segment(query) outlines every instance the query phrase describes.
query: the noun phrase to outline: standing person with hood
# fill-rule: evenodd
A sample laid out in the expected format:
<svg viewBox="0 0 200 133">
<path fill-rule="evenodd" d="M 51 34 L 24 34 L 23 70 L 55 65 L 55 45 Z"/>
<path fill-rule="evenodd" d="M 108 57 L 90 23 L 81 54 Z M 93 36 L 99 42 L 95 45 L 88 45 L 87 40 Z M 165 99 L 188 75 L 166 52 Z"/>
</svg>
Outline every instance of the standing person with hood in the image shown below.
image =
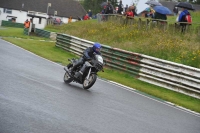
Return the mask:
<svg viewBox="0 0 200 133">
<path fill-rule="evenodd" d="M 108 3 L 106 7 L 105 14 L 113 14 L 113 7 L 109 1 L 108 2 Z"/>
<path fill-rule="evenodd" d="M 105 14 L 113 14 L 113 7 L 109 1 L 108 2 L 108 3 L 105 10 Z M 110 15 L 105 15 L 105 20 L 107 21 L 109 16 Z"/>
<path fill-rule="evenodd" d="M 122 3 L 122 0 L 120 0 L 118 7 L 117 13 L 120 14 L 122 14 L 123 10 L 124 12 L 124 7 Z"/>
<path fill-rule="evenodd" d="M 187 9 L 183 8 L 182 7 L 182 11 L 179 16 L 178 21 L 179 22 L 187 22 L 186 17 L 186 15 L 190 15 L 190 14 Z M 184 32 L 186 28 L 186 25 L 188 24 L 184 23 L 180 23 L 180 26 L 182 26 L 182 32 Z"/>
</svg>

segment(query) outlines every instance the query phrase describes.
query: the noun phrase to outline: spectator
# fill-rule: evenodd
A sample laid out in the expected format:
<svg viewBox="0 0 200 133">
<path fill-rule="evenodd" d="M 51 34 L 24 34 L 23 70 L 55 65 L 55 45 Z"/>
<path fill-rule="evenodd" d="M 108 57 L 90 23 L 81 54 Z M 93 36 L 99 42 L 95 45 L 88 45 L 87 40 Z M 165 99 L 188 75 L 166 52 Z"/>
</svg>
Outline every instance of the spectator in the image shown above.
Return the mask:
<svg viewBox="0 0 200 133">
<path fill-rule="evenodd" d="M 179 11 L 177 15 L 176 22 L 179 22 L 179 15 L 180 15 L 182 11 Z"/>
<path fill-rule="evenodd" d="M 108 0 L 108 3 L 106 7 L 105 14 L 113 14 L 113 7 Z"/>
<path fill-rule="evenodd" d="M 144 12 L 145 12 L 145 16 L 146 18 L 150 16 L 150 11 L 151 11 L 150 7 L 147 7 Z"/>
<path fill-rule="evenodd" d="M 15 18 L 14 18 L 12 18 L 12 22 L 14 22 L 15 24 L 16 20 Z"/>
<path fill-rule="evenodd" d="M 106 8 L 106 6 L 104 6 L 104 7 L 100 14 L 101 14 L 103 15 L 100 15 L 101 17 L 101 21 L 106 21 L 106 16 L 104 15 L 103 14 L 105 14 Z"/>
<path fill-rule="evenodd" d="M 154 16 L 155 14 L 154 18 L 157 19 L 162 19 L 160 20 L 156 20 L 158 21 L 162 24 L 166 23 L 167 22 L 161 20 L 167 20 L 167 16 L 165 14 L 161 14 L 157 12 L 155 12 Z"/>
<path fill-rule="evenodd" d="M 125 14 L 127 17 L 134 17 L 134 14 L 132 10 L 134 9 L 134 6 L 130 6 Z"/>
<path fill-rule="evenodd" d="M 175 28 L 179 29 L 180 25 L 180 24 L 176 22 L 179 22 L 179 17 L 182 11 L 178 11 L 177 18 L 176 16 Z"/>
<path fill-rule="evenodd" d="M 90 19 L 88 14 L 86 14 L 83 18 L 83 20 L 87 20 Z"/>
<path fill-rule="evenodd" d="M 134 13 L 132 12 L 133 8 L 133 6 L 130 6 L 125 13 L 126 18 L 124 22 L 126 23 L 124 24 L 128 24 L 129 20 L 133 18 L 131 17 L 134 17 Z"/>
<path fill-rule="evenodd" d="M 183 8 L 182 7 L 182 11 L 179 16 L 178 21 L 179 22 L 187 22 L 186 18 L 185 20 L 186 16 L 186 15 L 190 14 L 187 9 Z M 182 26 L 182 32 L 184 32 L 186 28 L 186 25 L 188 24 L 184 23 L 180 23 L 180 26 Z"/>
<path fill-rule="evenodd" d="M 135 16 L 139 16 L 138 15 L 136 12 L 136 6 L 133 2 L 133 5 L 134 9 L 133 7 L 132 11 Z"/>
<path fill-rule="evenodd" d="M 29 28 L 30 26 L 30 21 L 27 19 L 24 23 L 24 28 Z"/>
<path fill-rule="evenodd" d="M 88 12 L 88 15 L 91 19 L 92 17 L 92 11 L 90 9 Z"/>
<path fill-rule="evenodd" d="M 57 25 L 58 24 L 60 24 L 61 20 L 60 18 L 56 18 Z"/>
<path fill-rule="evenodd" d="M 53 25 L 60 25 L 61 21 L 61 19 L 59 18 L 55 18 L 53 23 L 55 24 Z"/>
<path fill-rule="evenodd" d="M 151 18 L 155 18 L 155 11 L 151 6 L 150 8 L 150 14 Z"/>
<path fill-rule="evenodd" d="M 128 5 L 126 5 L 125 10 L 126 13 L 128 9 Z"/>
<path fill-rule="evenodd" d="M 105 14 L 106 10 L 106 6 L 104 6 L 103 11 L 102 9 L 101 14 Z"/>
<path fill-rule="evenodd" d="M 182 7 L 182 11 L 179 16 L 179 17 L 178 21 L 179 19 L 179 22 L 188 22 L 185 20 L 185 16 L 188 14 L 190 14 L 187 9 L 183 8 Z"/>
<path fill-rule="evenodd" d="M 72 21 L 72 17 L 71 15 L 68 19 L 68 23 L 71 23 Z"/>
<path fill-rule="evenodd" d="M 123 14 L 123 11 L 124 7 L 121 0 L 120 0 L 120 4 L 119 2 L 117 13 L 119 14 Z"/>
<path fill-rule="evenodd" d="M 174 5 L 173 13 L 174 11 L 174 15 L 175 17 L 178 13 L 178 7 L 175 7 Z"/>
</svg>

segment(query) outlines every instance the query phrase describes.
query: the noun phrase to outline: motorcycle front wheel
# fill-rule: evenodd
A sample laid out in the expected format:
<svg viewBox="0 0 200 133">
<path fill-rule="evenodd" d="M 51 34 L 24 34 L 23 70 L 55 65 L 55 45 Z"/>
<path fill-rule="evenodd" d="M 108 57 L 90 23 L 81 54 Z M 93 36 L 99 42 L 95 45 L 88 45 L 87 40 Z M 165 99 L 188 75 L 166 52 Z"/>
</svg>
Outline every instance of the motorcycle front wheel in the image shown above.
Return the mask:
<svg viewBox="0 0 200 133">
<path fill-rule="evenodd" d="M 90 74 L 89 79 L 85 79 L 83 83 L 83 87 L 84 89 L 88 89 L 93 86 L 94 83 L 96 82 L 97 76 L 96 74 Z"/>
<path fill-rule="evenodd" d="M 68 73 L 69 72 L 65 72 L 64 77 L 65 78 L 63 78 L 65 83 L 69 83 L 68 84 L 72 82 L 73 80 Z"/>
</svg>

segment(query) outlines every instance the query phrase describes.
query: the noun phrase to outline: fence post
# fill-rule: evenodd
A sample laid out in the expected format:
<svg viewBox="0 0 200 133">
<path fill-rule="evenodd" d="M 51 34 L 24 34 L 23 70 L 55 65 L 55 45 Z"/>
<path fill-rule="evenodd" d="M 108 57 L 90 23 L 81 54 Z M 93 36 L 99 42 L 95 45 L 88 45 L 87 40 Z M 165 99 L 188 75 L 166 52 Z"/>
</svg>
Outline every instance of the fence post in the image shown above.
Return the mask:
<svg viewBox="0 0 200 133">
<path fill-rule="evenodd" d="M 150 26 L 150 22 L 151 20 L 150 19 L 146 19 L 146 30 L 148 30 Z"/>
<path fill-rule="evenodd" d="M 141 21 L 142 21 L 140 17 L 138 20 L 138 29 L 142 28 L 141 27 Z"/>
</svg>

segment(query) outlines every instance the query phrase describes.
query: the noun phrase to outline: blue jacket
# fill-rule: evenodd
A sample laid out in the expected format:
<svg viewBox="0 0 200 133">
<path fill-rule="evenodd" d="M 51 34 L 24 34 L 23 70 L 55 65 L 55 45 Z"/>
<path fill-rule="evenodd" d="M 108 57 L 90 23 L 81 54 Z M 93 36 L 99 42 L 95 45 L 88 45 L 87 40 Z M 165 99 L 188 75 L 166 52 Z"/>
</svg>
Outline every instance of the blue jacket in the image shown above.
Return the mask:
<svg viewBox="0 0 200 133">
<path fill-rule="evenodd" d="M 188 10 L 184 9 L 186 10 L 182 11 L 180 15 L 179 14 L 178 22 L 185 22 L 182 20 L 184 16 L 185 16 L 189 13 Z"/>
<path fill-rule="evenodd" d="M 83 51 L 83 58 L 89 59 L 93 57 L 94 56 L 93 52 L 94 53 L 93 47 L 89 47 Z M 96 52 L 96 54 L 101 55 L 101 53 L 100 52 Z"/>
</svg>

